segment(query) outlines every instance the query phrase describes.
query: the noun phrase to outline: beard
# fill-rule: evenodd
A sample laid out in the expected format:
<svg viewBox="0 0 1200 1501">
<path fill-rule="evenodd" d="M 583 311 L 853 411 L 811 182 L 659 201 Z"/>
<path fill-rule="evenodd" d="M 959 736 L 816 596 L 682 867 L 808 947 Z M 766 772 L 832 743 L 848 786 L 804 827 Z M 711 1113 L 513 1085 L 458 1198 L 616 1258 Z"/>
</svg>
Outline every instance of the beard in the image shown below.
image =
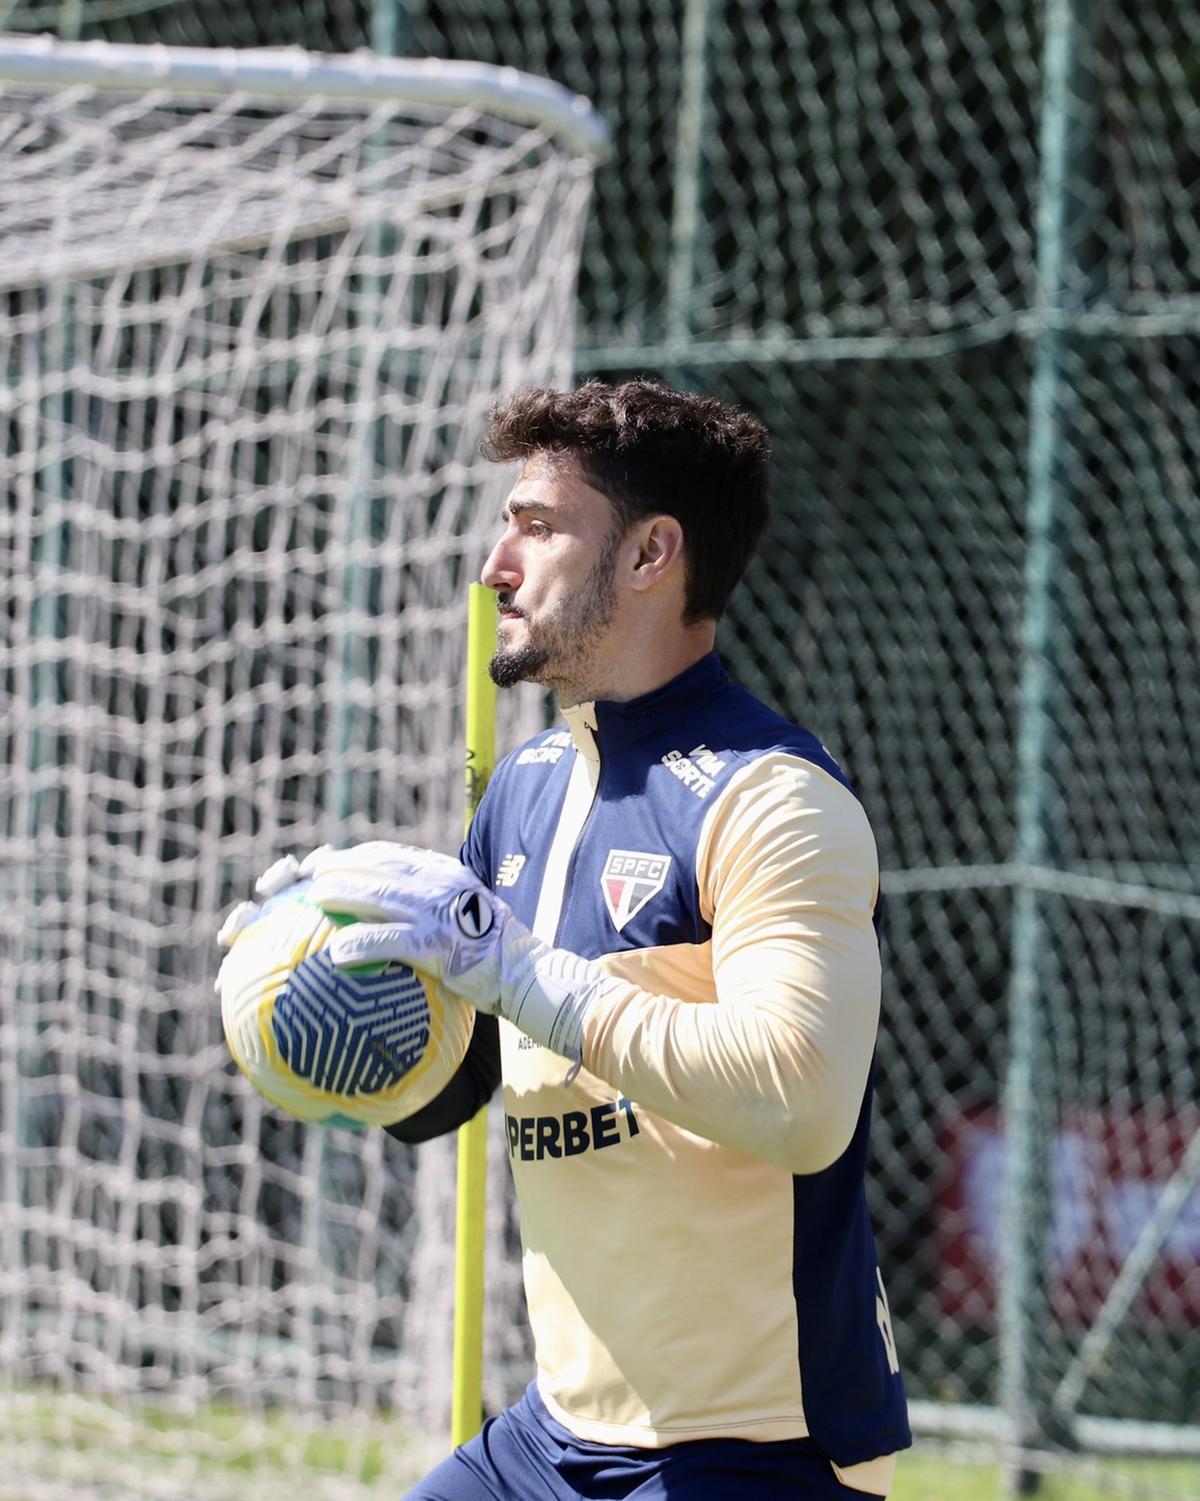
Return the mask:
<svg viewBox="0 0 1200 1501">
<path fill-rule="evenodd" d="M 614 575 L 621 534 L 615 530 L 606 540 L 600 556 L 591 569 L 578 596 L 537 622 L 526 616 L 527 638 L 523 644 L 509 648 L 499 647 L 488 664 L 489 675 L 498 688 L 510 688 L 522 682 L 537 682 L 553 688 L 585 680 L 595 649 L 611 623 L 616 607 Z"/>
</svg>

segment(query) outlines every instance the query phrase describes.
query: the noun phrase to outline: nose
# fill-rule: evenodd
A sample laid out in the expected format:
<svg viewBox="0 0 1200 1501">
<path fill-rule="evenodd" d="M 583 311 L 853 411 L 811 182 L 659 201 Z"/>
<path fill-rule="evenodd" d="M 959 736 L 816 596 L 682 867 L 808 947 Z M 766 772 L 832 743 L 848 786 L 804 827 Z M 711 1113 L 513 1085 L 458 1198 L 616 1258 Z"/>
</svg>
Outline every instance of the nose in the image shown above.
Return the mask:
<svg viewBox="0 0 1200 1501">
<path fill-rule="evenodd" d="M 507 535 L 502 535 L 495 543 L 481 571 L 481 580 L 484 585 L 499 592 L 512 592 L 518 588 L 522 577 L 514 552 L 508 542 Z"/>
</svg>

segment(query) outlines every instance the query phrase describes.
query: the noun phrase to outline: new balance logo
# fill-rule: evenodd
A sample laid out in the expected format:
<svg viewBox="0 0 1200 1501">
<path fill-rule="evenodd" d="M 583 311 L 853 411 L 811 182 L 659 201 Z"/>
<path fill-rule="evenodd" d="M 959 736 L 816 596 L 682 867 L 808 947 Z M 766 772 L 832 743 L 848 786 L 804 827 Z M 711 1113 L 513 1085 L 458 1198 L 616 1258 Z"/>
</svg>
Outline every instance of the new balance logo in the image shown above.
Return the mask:
<svg viewBox="0 0 1200 1501">
<path fill-rule="evenodd" d="M 601 885 L 607 909 L 616 930 L 620 931 L 664 886 L 672 858 L 667 855 L 614 849 L 610 851 L 601 876 Z"/>
<path fill-rule="evenodd" d="M 526 862 L 526 857 L 522 854 L 508 854 L 502 859 L 496 872 L 495 883 L 497 887 L 511 887 L 515 885 Z"/>
</svg>

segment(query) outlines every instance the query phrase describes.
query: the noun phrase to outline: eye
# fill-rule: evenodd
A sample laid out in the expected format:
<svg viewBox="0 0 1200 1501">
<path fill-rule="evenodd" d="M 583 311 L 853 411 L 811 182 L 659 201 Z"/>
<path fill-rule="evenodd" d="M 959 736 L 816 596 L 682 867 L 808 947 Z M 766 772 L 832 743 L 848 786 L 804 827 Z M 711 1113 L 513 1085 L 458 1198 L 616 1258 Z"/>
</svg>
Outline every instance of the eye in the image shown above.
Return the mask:
<svg viewBox="0 0 1200 1501">
<path fill-rule="evenodd" d="M 551 536 L 551 529 L 545 522 L 534 519 L 530 519 L 527 525 L 527 529 L 530 535 L 540 539 Z"/>
</svg>

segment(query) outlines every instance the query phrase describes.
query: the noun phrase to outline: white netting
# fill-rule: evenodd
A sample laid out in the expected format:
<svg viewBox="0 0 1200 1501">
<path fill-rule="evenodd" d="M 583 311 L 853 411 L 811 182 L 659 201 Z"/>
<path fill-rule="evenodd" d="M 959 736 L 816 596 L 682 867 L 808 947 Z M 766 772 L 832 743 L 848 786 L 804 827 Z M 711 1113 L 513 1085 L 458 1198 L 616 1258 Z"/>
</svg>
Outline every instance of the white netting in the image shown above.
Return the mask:
<svg viewBox="0 0 1200 1501">
<path fill-rule="evenodd" d="M 484 414 L 497 395 L 527 382 L 563 383 L 570 375 L 574 286 L 591 163 L 544 127 L 461 102 L 447 105 L 176 92 L 166 80 L 152 92 L 8 85 L 0 96 L 0 404 L 8 493 L 0 521 L 0 829 L 6 842 L 0 889 L 0 1495 L 281 1496 L 299 1473 L 310 1495 L 394 1494 L 419 1461 L 415 1435 L 443 1439 L 449 1389 L 454 1144 L 410 1151 L 381 1134 L 311 1130 L 283 1119 L 255 1096 L 229 1063 L 212 988 L 218 916 L 278 851 L 385 835 L 454 849 L 461 830 L 465 584 L 478 574 L 508 479 L 477 457 Z M 492 1257 L 498 1319 L 487 1369 L 510 1386 L 515 1270 Z M 493 1196 L 493 1252 L 509 1234 L 505 1205 Z"/>
</svg>

